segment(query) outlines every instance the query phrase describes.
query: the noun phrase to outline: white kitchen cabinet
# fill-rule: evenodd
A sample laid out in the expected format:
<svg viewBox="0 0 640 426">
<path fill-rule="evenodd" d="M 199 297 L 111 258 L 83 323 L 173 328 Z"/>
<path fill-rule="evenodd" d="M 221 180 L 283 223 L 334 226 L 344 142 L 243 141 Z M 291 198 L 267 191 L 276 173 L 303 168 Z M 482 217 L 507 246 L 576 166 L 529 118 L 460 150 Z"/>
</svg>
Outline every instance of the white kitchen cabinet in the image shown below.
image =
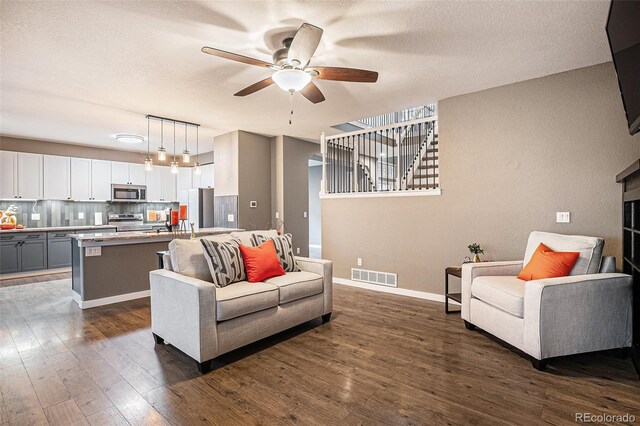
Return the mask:
<svg viewBox="0 0 640 426">
<path fill-rule="evenodd" d="M 177 181 L 176 174 L 171 173 L 170 167 L 162 167 L 162 200 L 168 202 L 177 201 L 177 193 L 176 189 Z"/>
<path fill-rule="evenodd" d="M 105 201 L 111 199 L 111 161 L 95 160 L 76 158 L 71 158 L 71 198 L 74 200 L 96 200 Z"/>
<path fill-rule="evenodd" d="M 147 186 L 146 200 L 149 202 L 162 200 L 162 170 L 163 166 L 153 166 L 152 171 L 146 172 L 146 188 Z"/>
<path fill-rule="evenodd" d="M 54 156 L 48 155 L 43 155 L 43 173 L 44 177 L 43 190 L 44 198 L 50 200 L 67 200 L 71 199 L 71 162 L 69 157 Z"/>
<path fill-rule="evenodd" d="M 200 188 L 214 188 L 214 164 L 209 164 L 201 166 L 201 177 Z"/>
<path fill-rule="evenodd" d="M 144 164 L 117 162 L 111 162 L 111 166 L 112 184 L 122 184 L 145 185 L 146 175 Z"/>
<path fill-rule="evenodd" d="M 180 167 L 177 176 L 177 191 L 191 189 L 193 188 L 192 183 L 193 185 L 192 178 L 192 167 Z"/>
<path fill-rule="evenodd" d="M 129 184 L 129 163 L 117 162 L 111 162 L 111 176 L 113 184 Z"/>
<path fill-rule="evenodd" d="M 111 171 L 111 162 L 103 160 L 91 160 L 91 198 L 94 200 L 111 200 L 112 195 L 111 192 L 111 184 L 112 180 Z"/>
<path fill-rule="evenodd" d="M 214 166 L 215 165 L 211 164 L 201 166 L 201 174 L 197 175 L 193 173 L 192 189 L 205 188 L 214 188 Z"/>
<path fill-rule="evenodd" d="M 0 151 L 0 199 L 10 199 L 17 198 L 18 193 L 17 188 L 17 153 L 8 151 Z"/>
<path fill-rule="evenodd" d="M 146 172 L 143 164 L 129 163 L 129 183 L 135 185 L 145 185 L 146 179 Z"/>
<path fill-rule="evenodd" d="M 43 199 L 43 157 L 41 154 L 21 153 L 17 153 L 17 187 L 18 189 L 17 198 L 28 199 Z"/>
<path fill-rule="evenodd" d="M 91 200 L 91 159 L 75 158 L 71 158 L 71 198 L 74 200 Z"/>
</svg>

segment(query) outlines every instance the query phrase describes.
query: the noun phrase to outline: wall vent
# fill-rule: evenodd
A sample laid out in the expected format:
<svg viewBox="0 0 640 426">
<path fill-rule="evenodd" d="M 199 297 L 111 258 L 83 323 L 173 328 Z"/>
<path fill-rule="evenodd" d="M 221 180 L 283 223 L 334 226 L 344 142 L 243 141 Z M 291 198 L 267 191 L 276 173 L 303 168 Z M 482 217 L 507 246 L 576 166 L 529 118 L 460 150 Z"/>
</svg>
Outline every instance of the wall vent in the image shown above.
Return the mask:
<svg viewBox="0 0 640 426">
<path fill-rule="evenodd" d="M 374 271 L 361 269 L 351 268 L 351 279 L 354 281 L 364 282 L 373 284 L 386 286 L 393 287 L 397 287 L 397 274 L 384 272 Z"/>
</svg>

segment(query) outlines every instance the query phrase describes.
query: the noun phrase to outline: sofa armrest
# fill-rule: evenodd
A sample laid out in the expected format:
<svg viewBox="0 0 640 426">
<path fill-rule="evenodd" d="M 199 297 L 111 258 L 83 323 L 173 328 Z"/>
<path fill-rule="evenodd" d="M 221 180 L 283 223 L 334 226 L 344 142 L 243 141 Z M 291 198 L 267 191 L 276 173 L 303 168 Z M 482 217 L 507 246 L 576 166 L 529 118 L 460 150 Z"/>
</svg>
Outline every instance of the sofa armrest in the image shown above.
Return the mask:
<svg viewBox="0 0 640 426">
<path fill-rule="evenodd" d="M 296 260 L 299 266 L 302 271 L 311 272 L 321 275 L 323 279 L 324 309 L 323 314 L 327 314 L 332 312 L 333 301 L 332 296 L 333 275 L 332 274 L 332 261 L 321 259 L 315 259 L 304 257 L 300 257 L 296 256 Z"/>
<path fill-rule="evenodd" d="M 469 263 L 463 264 L 462 269 L 461 286 L 462 296 L 461 317 L 469 322 L 470 319 L 469 309 L 471 298 L 471 284 L 476 277 L 483 276 L 516 276 L 522 270 L 523 264 L 523 260 L 518 260 L 514 261 L 503 261 L 489 262 Z"/>
<path fill-rule="evenodd" d="M 614 273 L 598 273 L 537 280 L 526 282 L 524 304 L 525 352 L 537 359 L 630 346 L 632 338 L 632 277 L 626 274 Z"/>
<path fill-rule="evenodd" d="M 179 274 L 168 270 L 156 270 L 150 272 L 152 331 L 199 362 L 207 361 L 217 356 L 218 346 L 216 324 L 216 293 L 215 286 L 211 283 Z"/>
</svg>

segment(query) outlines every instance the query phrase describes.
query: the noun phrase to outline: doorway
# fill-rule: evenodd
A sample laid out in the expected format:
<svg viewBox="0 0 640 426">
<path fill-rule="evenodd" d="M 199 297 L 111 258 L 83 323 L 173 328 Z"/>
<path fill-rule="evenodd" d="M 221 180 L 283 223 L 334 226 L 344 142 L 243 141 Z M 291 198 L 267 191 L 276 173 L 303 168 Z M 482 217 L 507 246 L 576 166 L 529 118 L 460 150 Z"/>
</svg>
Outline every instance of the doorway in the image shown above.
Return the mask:
<svg viewBox="0 0 640 426">
<path fill-rule="evenodd" d="M 321 207 L 319 195 L 321 187 L 322 171 L 322 161 L 321 157 L 314 155 L 309 159 L 308 170 L 308 184 L 309 204 L 308 208 L 309 214 L 309 257 L 320 259 L 322 256 L 322 250 L 321 243 L 322 239 L 321 220 Z"/>
</svg>

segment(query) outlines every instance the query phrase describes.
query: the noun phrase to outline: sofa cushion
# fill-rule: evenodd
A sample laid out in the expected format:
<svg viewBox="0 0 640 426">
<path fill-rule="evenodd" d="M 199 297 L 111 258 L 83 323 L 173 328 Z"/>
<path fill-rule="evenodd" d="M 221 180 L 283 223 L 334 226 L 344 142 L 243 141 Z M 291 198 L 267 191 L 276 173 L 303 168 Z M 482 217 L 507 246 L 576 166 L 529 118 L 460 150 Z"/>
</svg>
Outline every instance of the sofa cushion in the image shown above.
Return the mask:
<svg viewBox="0 0 640 426">
<path fill-rule="evenodd" d="M 217 287 L 224 287 L 233 283 L 246 280 L 246 274 L 239 240 L 235 238 L 225 242 L 213 241 L 204 239 L 200 240 L 206 261 L 211 274 L 213 284 Z"/>
<path fill-rule="evenodd" d="M 289 272 L 284 275 L 266 280 L 267 283 L 277 286 L 279 290 L 280 305 L 286 303 L 314 295 L 319 294 L 323 292 L 323 280 L 321 275 L 310 272 L 302 271 L 298 272 Z"/>
<path fill-rule="evenodd" d="M 514 276 L 481 276 L 474 279 L 471 286 L 471 296 L 481 300 L 488 304 L 507 312 L 518 317 L 522 318 L 524 313 L 524 298 L 526 281 L 521 280 Z"/>
<path fill-rule="evenodd" d="M 174 239 L 168 245 L 170 253 L 172 270 L 176 273 L 209 282 L 212 282 L 211 274 L 204 255 L 200 239 Z M 202 237 L 208 240 L 215 241 L 229 241 L 232 237 L 227 233 L 222 235 L 214 235 Z"/>
<path fill-rule="evenodd" d="M 273 277 L 284 275 L 285 272 L 280 263 L 273 241 L 270 240 L 256 247 L 252 247 L 240 245 L 248 282 L 260 282 Z"/>
<path fill-rule="evenodd" d="M 252 238 L 253 246 L 257 246 L 269 240 L 273 240 L 275 245 L 276 251 L 278 255 L 280 263 L 285 272 L 299 272 L 300 270 L 293 252 L 292 239 L 292 235 L 288 234 L 271 237 L 253 233 Z"/>
<path fill-rule="evenodd" d="M 273 237 L 278 236 L 277 230 L 255 230 L 253 231 L 232 232 L 230 236 L 240 239 L 241 243 L 246 246 L 254 246 L 252 239 L 252 235 L 255 234 L 264 236 L 269 237 Z"/>
<path fill-rule="evenodd" d="M 604 239 L 593 237 L 561 234 L 542 232 L 532 232 L 529 237 L 524 259 L 524 265 L 528 264 L 540 243 L 544 244 L 552 250 L 560 252 L 581 252 L 569 275 L 575 275 L 594 274 L 599 272 L 604 243 Z"/>
<path fill-rule="evenodd" d="M 241 281 L 222 288 L 216 288 L 216 317 L 217 321 L 222 321 L 227 320 L 266 309 L 278 306 L 278 287 L 272 284 L 262 282 L 254 283 L 250 283 L 247 281 Z"/>
</svg>

